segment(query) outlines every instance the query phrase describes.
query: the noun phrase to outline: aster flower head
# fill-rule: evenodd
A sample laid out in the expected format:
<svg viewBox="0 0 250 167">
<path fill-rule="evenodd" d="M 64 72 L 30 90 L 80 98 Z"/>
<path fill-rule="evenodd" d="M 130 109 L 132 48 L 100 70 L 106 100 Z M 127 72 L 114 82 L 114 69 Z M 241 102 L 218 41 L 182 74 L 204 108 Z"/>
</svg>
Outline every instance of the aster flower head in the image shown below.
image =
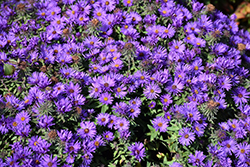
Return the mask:
<svg viewBox="0 0 250 167">
<path fill-rule="evenodd" d="M 171 51 L 179 53 L 183 53 L 185 49 L 186 49 L 185 44 L 184 44 L 180 41 L 174 40 L 170 48 Z"/>
<path fill-rule="evenodd" d="M 53 167 L 57 167 L 58 165 L 59 160 L 57 160 L 57 156 L 54 157 L 54 159 L 52 155 L 49 156 L 48 154 L 45 154 L 43 157 L 42 162 L 41 160 L 41 165 L 46 166 Z"/>
<path fill-rule="evenodd" d="M 63 142 L 67 142 L 72 138 L 73 134 L 71 131 L 61 129 L 59 133 L 59 131 L 57 131 L 57 135 L 59 136 L 60 140 L 65 141 Z"/>
<path fill-rule="evenodd" d="M 190 154 L 189 157 L 188 161 L 190 164 L 191 162 L 193 166 L 204 166 L 205 164 L 204 165 L 203 161 L 206 157 L 205 154 L 204 156 L 202 151 L 197 151 L 196 149 L 195 154 L 196 155 Z"/>
<path fill-rule="evenodd" d="M 105 131 L 103 134 L 103 138 L 107 140 L 108 141 L 113 141 L 113 140 L 115 137 L 111 131 Z"/>
<path fill-rule="evenodd" d="M 29 113 L 27 111 L 23 111 L 19 113 L 16 115 L 15 121 L 18 123 L 26 124 L 29 123 L 30 119 Z"/>
<path fill-rule="evenodd" d="M 99 101 L 104 104 L 109 105 L 107 104 L 112 104 L 113 100 L 113 97 L 111 96 L 112 95 L 106 92 L 102 94 L 101 94 L 99 98 Z"/>
<path fill-rule="evenodd" d="M 106 113 L 100 113 L 99 115 L 98 113 L 96 120 L 97 118 L 97 123 L 100 125 L 104 126 L 108 124 L 109 123 L 109 119 L 110 115 Z"/>
<path fill-rule="evenodd" d="M 39 118 L 38 126 L 42 128 L 46 128 L 50 129 L 50 126 L 52 126 L 56 123 L 53 123 L 54 118 L 53 117 L 49 115 L 50 116 L 44 115 L 40 117 Z"/>
<path fill-rule="evenodd" d="M 161 93 L 161 88 L 157 85 L 159 84 L 151 83 L 145 87 L 147 88 L 145 90 L 144 88 L 144 93 L 147 98 L 149 99 L 153 99 L 157 98 L 159 93 Z"/>
<path fill-rule="evenodd" d="M 132 145 L 127 148 L 132 152 L 131 155 L 135 157 L 139 162 L 146 156 L 145 149 L 143 144 L 139 142 L 137 142 Z"/>
<path fill-rule="evenodd" d="M 133 0 L 123 0 L 123 2 L 124 6 L 125 6 L 129 7 L 133 5 Z"/>
<path fill-rule="evenodd" d="M 180 137 L 181 136 L 179 139 L 179 141 L 182 145 L 186 145 L 187 146 L 191 144 L 191 141 L 192 143 L 195 139 L 194 131 L 193 133 L 190 128 L 184 127 L 186 128 L 182 128 L 179 132 Z"/>
<path fill-rule="evenodd" d="M 162 117 L 156 117 L 152 122 L 154 128 L 157 132 L 159 130 L 161 132 L 166 132 L 167 131 L 168 123 L 167 119 L 166 119 Z"/>
<path fill-rule="evenodd" d="M 173 101 L 171 97 L 172 96 L 168 94 L 164 94 L 166 95 L 161 96 L 161 103 L 165 106 L 169 106 Z"/>
<path fill-rule="evenodd" d="M 128 130 L 130 125 L 129 121 L 125 118 L 118 118 L 120 119 L 116 120 L 115 125 L 115 129 L 118 129 L 119 132 L 122 131 Z"/>
<path fill-rule="evenodd" d="M 93 138 L 96 134 L 96 127 L 94 123 L 89 121 L 85 121 L 87 122 L 81 122 L 80 124 L 81 128 L 79 129 L 78 129 L 77 133 L 83 138 Z"/>
<path fill-rule="evenodd" d="M 248 91 L 243 87 L 239 87 L 234 91 L 233 92 L 233 98 L 236 104 L 238 104 L 242 105 L 243 103 L 247 103 L 247 100 L 249 97 L 250 92 L 246 92 Z"/>
<path fill-rule="evenodd" d="M 246 143 L 239 143 L 237 146 L 237 150 L 235 152 L 236 156 L 239 157 L 240 160 L 243 161 L 247 160 L 247 156 L 250 152 L 250 145 L 249 145 Z"/>
<path fill-rule="evenodd" d="M 174 94 L 176 94 L 180 92 L 182 92 L 182 90 L 184 86 L 184 85 L 181 81 L 180 79 L 175 77 L 174 82 L 171 83 L 166 89 L 166 91 L 170 92 Z"/>
<path fill-rule="evenodd" d="M 97 135 L 93 141 L 94 146 L 97 148 L 101 146 L 104 146 L 105 144 L 101 135 Z"/>
</svg>

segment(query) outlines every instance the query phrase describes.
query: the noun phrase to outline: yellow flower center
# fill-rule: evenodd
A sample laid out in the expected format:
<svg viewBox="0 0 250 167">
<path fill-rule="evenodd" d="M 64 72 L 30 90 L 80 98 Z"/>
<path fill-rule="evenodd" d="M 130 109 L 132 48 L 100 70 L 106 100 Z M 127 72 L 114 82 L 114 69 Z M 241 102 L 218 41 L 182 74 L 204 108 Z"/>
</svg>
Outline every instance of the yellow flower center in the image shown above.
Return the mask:
<svg viewBox="0 0 250 167">
<path fill-rule="evenodd" d="M 161 127 L 163 126 L 163 123 L 159 122 L 161 123 L 158 123 L 158 126 Z"/>
<path fill-rule="evenodd" d="M 98 16 L 100 17 L 102 15 L 101 12 L 98 12 L 97 15 Z"/>
</svg>

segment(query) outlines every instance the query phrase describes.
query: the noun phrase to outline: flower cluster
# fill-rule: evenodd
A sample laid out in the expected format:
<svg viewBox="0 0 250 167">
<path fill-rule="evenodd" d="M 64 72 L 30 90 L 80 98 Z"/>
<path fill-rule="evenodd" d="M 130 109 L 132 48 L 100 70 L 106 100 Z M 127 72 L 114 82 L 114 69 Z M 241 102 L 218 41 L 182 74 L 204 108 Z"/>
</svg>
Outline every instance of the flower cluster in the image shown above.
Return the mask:
<svg viewBox="0 0 250 167">
<path fill-rule="evenodd" d="M 3 138 L 0 144 L 0 166 L 47 166 L 51 167 L 58 166 L 68 167 L 73 166 L 122 166 L 126 165 L 139 166 L 165 165 L 176 166 L 241 166 L 250 166 L 250 146 L 248 138 L 250 130 L 249 81 L 249 70 L 250 34 L 246 31 L 240 30 L 235 22 L 235 14 L 229 17 L 220 12 L 194 0 L 185 0 L 180 4 L 173 0 L 55 0 L 41 1 L 11 0 L 6 2 L 1 2 L 0 19 L 0 113 L 0 134 Z"/>
</svg>

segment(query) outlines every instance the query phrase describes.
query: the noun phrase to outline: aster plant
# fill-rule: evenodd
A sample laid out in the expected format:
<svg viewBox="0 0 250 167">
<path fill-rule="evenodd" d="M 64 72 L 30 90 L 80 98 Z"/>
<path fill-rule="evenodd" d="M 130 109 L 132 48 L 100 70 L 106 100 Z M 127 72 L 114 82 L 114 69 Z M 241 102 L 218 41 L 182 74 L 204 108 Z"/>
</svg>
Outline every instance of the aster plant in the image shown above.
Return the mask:
<svg viewBox="0 0 250 167">
<path fill-rule="evenodd" d="M 0 3 L 0 148 L 0 166 L 23 166 L 27 167 L 54 166 L 70 167 L 75 166 L 83 167 L 90 166 L 168 166 L 173 167 L 196 166 L 233 166 L 250 166 L 250 144 L 249 140 L 250 124 L 249 86 L 250 40 L 249 32 L 239 29 L 235 21 L 236 15 L 228 16 L 217 10 L 194 0 L 47 0 L 9 0 Z"/>
</svg>

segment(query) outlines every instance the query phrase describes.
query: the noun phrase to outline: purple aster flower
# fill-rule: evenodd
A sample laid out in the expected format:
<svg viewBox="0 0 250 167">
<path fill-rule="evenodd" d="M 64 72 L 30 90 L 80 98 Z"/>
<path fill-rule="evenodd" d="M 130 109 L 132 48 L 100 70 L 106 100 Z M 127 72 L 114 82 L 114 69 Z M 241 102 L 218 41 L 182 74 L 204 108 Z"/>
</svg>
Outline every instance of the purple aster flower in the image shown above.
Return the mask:
<svg viewBox="0 0 250 167">
<path fill-rule="evenodd" d="M 151 109 L 155 108 L 156 104 L 156 102 L 152 101 L 151 103 L 150 101 L 149 108 Z"/>
<path fill-rule="evenodd" d="M 59 113 L 63 113 L 68 112 L 72 110 L 71 107 L 72 109 L 72 105 L 69 99 L 70 98 L 61 98 L 61 99 L 57 101 L 59 102 L 55 102 L 56 106 L 57 106 L 57 110 Z"/>
<path fill-rule="evenodd" d="M 166 94 L 162 96 L 161 96 L 160 100 L 161 98 L 161 102 L 164 106 L 168 106 L 173 102 L 171 96 L 172 95 Z"/>
<path fill-rule="evenodd" d="M 118 118 L 120 119 L 116 120 L 115 125 L 115 129 L 119 129 L 117 130 L 120 131 L 128 130 L 130 125 L 129 121 L 125 118 Z"/>
<path fill-rule="evenodd" d="M 70 97 L 72 101 L 74 106 L 78 106 L 83 105 L 85 104 L 86 98 L 82 96 L 84 95 L 81 94 L 74 94 L 70 96 Z"/>
<path fill-rule="evenodd" d="M 120 98 L 124 98 L 128 92 L 127 91 L 127 87 L 124 85 L 117 85 L 119 86 L 115 87 L 114 91 L 115 89 L 115 97 Z"/>
<path fill-rule="evenodd" d="M 116 122 L 118 119 L 118 117 L 114 115 L 111 115 L 110 118 L 109 125 L 108 123 L 108 128 L 113 129 L 113 126 L 115 126 Z"/>
<path fill-rule="evenodd" d="M 197 151 L 196 149 L 195 154 L 196 155 L 190 154 L 189 157 L 188 161 L 190 164 L 191 162 L 193 166 L 204 166 L 205 164 L 204 165 L 203 161 L 206 157 L 205 154 L 204 156 L 202 151 Z"/>
<path fill-rule="evenodd" d="M 106 75 L 103 77 L 104 78 L 100 80 L 100 84 L 102 85 L 102 89 L 109 91 L 112 89 L 110 88 L 115 86 L 115 79 L 113 78 L 109 75 Z"/>
<path fill-rule="evenodd" d="M 42 162 L 41 160 L 41 165 L 46 166 L 52 167 L 56 167 L 60 164 L 58 164 L 59 160 L 57 160 L 57 156 L 54 157 L 54 159 L 52 155 L 50 155 L 50 156 L 46 154 L 43 156 Z"/>
<path fill-rule="evenodd" d="M 61 68 L 59 71 L 62 76 L 63 77 L 68 79 L 73 77 L 76 71 L 74 69 L 70 68 L 66 67 L 68 68 Z"/>
<path fill-rule="evenodd" d="M 124 7 L 125 6 L 127 6 L 128 7 L 133 5 L 133 0 L 123 0 Z"/>
<path fill-rule="evenodd" d="M 143 90 L 145 91 L 143 92 L 148 99 L 153 99 L 157 98 L 159 93 L 161 93 L 161 88 L 157 85 L 159 84 L 151 83 L 145 87 L 147 88 Z"/>
<path fill-rule="evenodd" d="M 97 98 L 100 94 L 102 92 L 101 85 L 98 83 L 92 83 L 92 86 L 90 87 L 89 94 L 90 92 L 89 96 L 95 98 Z"/>
<path fill-rule="evenodd" d="M 58 55 L 56 59 L 59 64 L 61 65 L 65 65 L 71 63 L 72 63 L 72 56 L 64 52 L 62 54 Z"/>
<path fill-rule="evenodd" d="M 97 148 L 101 146 L 104 146 L 105 144 L 103 140 L 101 135 L 97 135 L 93 141 L 94 146 Z"/>
<path fill-rule="evenodd" d="M 227 51 L 229 47 L 225 44 L 221 43 L 217 43 L 219 44 L 215 44 L 212 49 L 214 54 L 218 55 L 222 55 L 223 54 Z"/>
<path fill-rule="evenodd" d="M 170 45 L 170 49 L 172 52 L 183 53 L 185 49 L 186 49 L 185 44 L 184 44 L 180 41 L 174 40 L 171 46 Z"/>
<path fill-rule="evenodd" d="M 175 77 L 174 82 L 173 82 L 166 88 L 166 92 L 167 91 L 171 93 L 176 94 L 180 92 L 182 92 L 182 90 L 184 86 L 180 79 L 176 78 Z"/>
<path fill-rule="evenodd" d="M 112 98 L 111 94 L 107 93 L 104 93 L 100 95 L 99 100 L 101 103 L 108 105 L 108 104 L 112 104 L 113 100 L 113 96 Z"/>
<path fill-rule="evenodd" d="M 138 107 L 140 106 L 135 105 L 131 105 L 127 107 L 128 115 L 128 116 L 133 118 L 133 120 L 136 116 L 137 118 L 141 112 L 140 108 Z"/>
<path fill-rule="evenodd" d="M 235 90 L 234 90 L 232 95 L 233 95 L 234 100 L 236 104 L 238 104 L 242 105 L 243 103 L 247 103 L 247 99 L 249 98 L 248 94 L 249 96 L 250 92 L 246 92 L 248 91 L 243 87 L 239 87 Z"/>
<path fill-rule="evenodd" d="M 33 151 L 37 151 L 37 153 L 40 149 L 39 143 L 42 143 L 43 141 L 41 137 L 36 136 L 32 136 L 28 141 L 29 141 L 29 146 Z"/>
<path fill-rule="evenodd" d="M 195 139 L 194 131 L 193 133 L 190 128 L 184 127 L 186 128 L 182 128 L 179 132 L 179 135 L 181 135 L 180 139 L 179 137 L 179 141 L 182 145 L 186 145 L 187 146 L 191 144 L 191 141 L 192 143 Z"/>
<path fill-rule="evenodd" d="M 94 13 L 94 17 L 101 21 L 104 21 L 106 17 L 107 16 L 106 11 L 101 8 L 97 8 L 93 11 Z"/>
<path fill-rule="evenodd" d="M 74 153 L 73 155 L 69 154 L 68 155 L 66 159 L 66 162 L 70 164 L 74 163 L 74 161 L 76 156 Z M 64 167 L 72 167 L 72 165 L 65 166 L 67 165 L 65 163 Z"/>
<path fill-rule="evenodd" d="M 96 134 L 96 127 L 94 123 L 89 121 L 85 121 L 87 122 L 81 122 L 80 124 L 81 128 L 77 130 L 77 133 L 83 138 L 93 138 Z"/>
<path fill-rule="evenodd" d="M 58 130 L 57 133 L 60 139 L 61 140 L 65 142 L 67 142 L 71 139 L 73 135 L 72 132 L 67 130 L 61 129 L 60 132 Z"/>
<path fill-rule="evenodd" d="M 65 153 L 72 153 L 77 154 L 78 152 L 81 148 L 81 142 L 77 140 L 77 141 L 70 142 L 66 142 L 65 145 Z"/>
<path fill-rule="evenodd" d="M 139 162 L 146 156 L 145 149 L 143 144 L 139 142 L 135 142 L 134 144 L 128 147 L 129 151 L 133 152 L 130 154 L 135 157 Z"/>
<path fill-rule="evenodd" d="M 108 141 L 113 141 L 113 140 L 115 137 L 112 132 L 108 131 L 107 131 L 103 132 L 103 134 L 104 139 L 106 139 Z"/>
<path fill-rule="evenodd" d="M 160 37 L 165 38 L 172 38 L 174 36 L 175 32 L 174 28 L 170 25 L 172 24 L 169 24 L 164 30 L 162 36 Z"/>
<path fill-rule="evenodd" d="M 39 121 L 37 126 L 41 127 L 42 128 L 48 128 L 50 131 L 50 128 L 49 127 L 54 125 L 56 124 L 51 122 L 55 119 L 53 117 L 49 115 L 50 116 L 44 115 L 40 117 L 39 116 Z"/>
<path fill-rule="evenodd" d="M 102 6 L 103 6 L 105 10 L 110 12 L 114 9 L 115 9 L 116 2 L 114 1 L 116 0 L 102 0 Z"/>
<path fill-rule="evenodd" d="M 176 162 L 175 162 L 168 167 L 183 167 L 180 163 Z"/>
<path fill-rule="evenodd" d="M 97 118 L 97 123 L 100 125 L 104 126 L 108 124 L 109 123 L 109 119 L 110 115 L 106 113 L 100 113 L 99 115 L 98 113 L 96 120 Z"/>
<path fill-rule="evenodd" d="M 22 112 L 17 114 L 15 120 L 18 124 L 19 123 L 25 124 L 29 123 L 30 119 L 29 113 L 26 111 L 22 111 Z"/>
<path fill-rule="evenodd" d="M 250 145 L 249 145 L 246 143 L 239 143 L 237 146 L 237 150 L 235 152 L 236 156 L 239 157 L 240 160 L 243 161 L 247 160 L 247 156 L 250 152 Z"/>
<path fill-rule="evenodd" d="M 193 127 L 195 134 L 199 137 L 201 137 L 204 133 L 205 127 L 202 125 L 198 123 L 195 123 Z"/>
<path fill-rule="evenodd" d="M 222 145 L 223 147 L 223 153 L 227 154 L 228 155 L 232 155 L 232 151 L 233 153 L 236 152 L 237 148 L 236 145 L 237 147 L 237 142 L 232 138 L 229 139 L 224 141 L 219 145 Z"/>
<path fill-rule="evenodd" d="M 64 87 L 66 87 L 66 91 L 67 95 L 78 94 L 81 92 L 81 88 L 79 84 L 77 82 L 74 86 L 74 84 L 71 80 L 69 83 L 70 84 Z"/>
<path fill-rule="evenodd" d="M 158 131 L 159 130 L 161 132 L 166 132 L 167 131 L 168 123 L 168 122 L 165 118 L 161 117 L 157 117 L 153 119 L 152 123 L 155 130 Z"/>
<path fill-rule="evenodd" d="M 5 118 L 2 114 L 2 118 L 0 119 L 0 123 L 1 127 L 0 125 L 0 131 L 2 134 L 6 134 L 9 130 L 9 125 L 11 122 L 10 118 Z"/>
</svg>

